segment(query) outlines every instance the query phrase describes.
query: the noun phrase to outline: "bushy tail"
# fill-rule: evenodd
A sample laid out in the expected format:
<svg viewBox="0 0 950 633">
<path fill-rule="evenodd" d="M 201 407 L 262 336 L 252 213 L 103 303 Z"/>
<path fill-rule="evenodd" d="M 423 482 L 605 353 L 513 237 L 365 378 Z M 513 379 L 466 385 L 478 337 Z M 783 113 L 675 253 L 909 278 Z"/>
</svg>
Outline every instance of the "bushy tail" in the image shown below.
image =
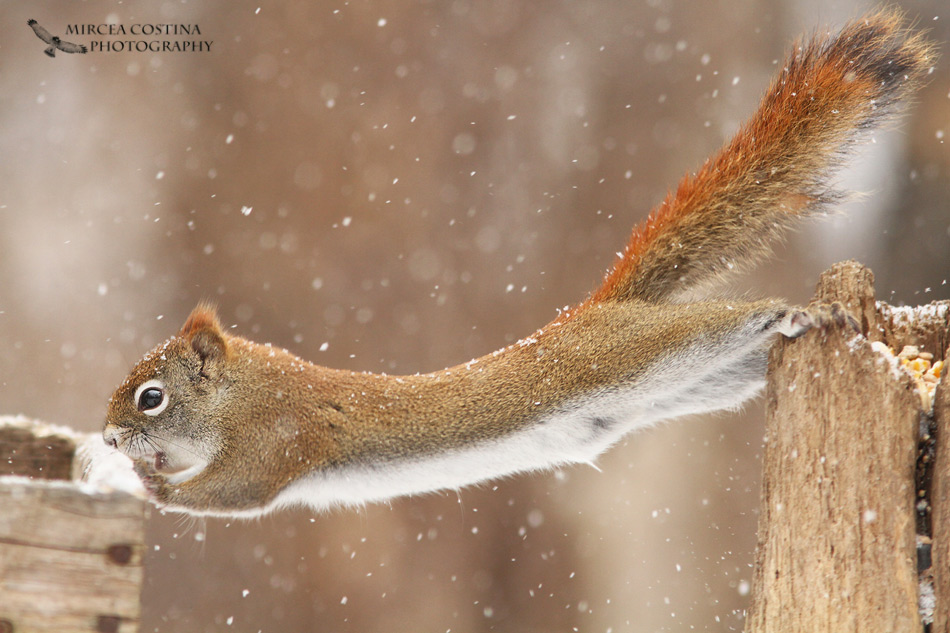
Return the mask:
<svg viewBox="0 0 950 633">
<path fill-rule="evenodd" d="M 772 83 L 753 117 L 739 130 L 735 137 L 694 175 L 685 177 L 644 222 L 635 227 L 626 249 L 589 301 L 632 300 L 662 301 L 735 268 L 756 261 L 770 252 L 769 242 L 802 217 L 814 214 L 843 196 L 829 181 L 861 135 L 895 113 L 896 105 L 919 85 L 935 59 L 935 50 L 922 34 L 906 27 L 903 16 L 897 9 L 887 9 L 848 24 L 837 36 L 818 36 L 792 50 L 781 73 Z"/>
</svg>

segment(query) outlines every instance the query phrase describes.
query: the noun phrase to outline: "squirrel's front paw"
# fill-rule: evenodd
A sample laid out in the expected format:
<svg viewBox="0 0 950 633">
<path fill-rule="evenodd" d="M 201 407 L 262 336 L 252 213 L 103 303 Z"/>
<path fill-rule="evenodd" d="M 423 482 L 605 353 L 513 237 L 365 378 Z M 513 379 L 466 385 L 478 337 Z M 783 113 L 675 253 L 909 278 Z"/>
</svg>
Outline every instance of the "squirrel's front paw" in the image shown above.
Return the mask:
<svg viewBox="0 0 950 633">
<path fill-rule="evenodd" d="M 780 330 L 787 338 L 796 338 L 804 334 L 811 329 L 816 327 L 824 329 L 834 326 L 841 328 L 848 327 L 858 334 L 862 333 L 860 324 L 838 301 L 830 304 L 814 304 L 803 310 L 794 310 L 789 312 Z"/>
<path fill-rule="evenodd" d="M 162 503 L 167 501 L 170 495 L 171 486 L 166 477 L 155 470 L 153 462 L 142 459 L 136 459 L 133 464 L 134 470 L 141 480 L 150 498 Z"/>
</svg>

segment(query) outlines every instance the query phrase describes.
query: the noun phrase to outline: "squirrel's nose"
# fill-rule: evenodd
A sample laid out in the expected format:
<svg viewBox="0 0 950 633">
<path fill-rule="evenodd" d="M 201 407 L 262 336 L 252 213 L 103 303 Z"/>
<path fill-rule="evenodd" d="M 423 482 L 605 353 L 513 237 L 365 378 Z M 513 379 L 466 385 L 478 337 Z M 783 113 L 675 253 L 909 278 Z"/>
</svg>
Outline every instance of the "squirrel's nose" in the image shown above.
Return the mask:
<svg viewBox="0 0 950 633">
<path fill-rule="evenodd" d="M 103 439 L 106 445 L 114 449 L 118 449 L 118 441 L 117 436 L 118 434 L 116 428 L 110 425 L 104 429 L 103 434 Z"/>
</svg>

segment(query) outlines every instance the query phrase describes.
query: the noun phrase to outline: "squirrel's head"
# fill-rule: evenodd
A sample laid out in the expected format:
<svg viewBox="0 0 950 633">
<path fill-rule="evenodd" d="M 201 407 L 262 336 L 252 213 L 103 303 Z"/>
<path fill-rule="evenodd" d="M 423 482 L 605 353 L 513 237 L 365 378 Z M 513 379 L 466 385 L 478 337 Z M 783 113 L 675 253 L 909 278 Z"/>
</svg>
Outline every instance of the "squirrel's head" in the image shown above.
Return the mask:
<svg viewBox="0 0 950 633">
<path fill-rule="evenodd" d="M 214 419 L 215 410 L 227 401 L 229 382 L 224 368 L 229 354 L 228 337 L 222 330 L 213 307 L 202 304 L 193 311 L 178 334 L 153 350 L 140 361 L 110 399 L 103 436 L 106 443 L 118 449 L 133 459 L 153 460 L 155 470 L 172 475 L 180 473 L 182 480 L 200 472 L 221 448 L 221 437 L 207 421 Z"/>
</svg>

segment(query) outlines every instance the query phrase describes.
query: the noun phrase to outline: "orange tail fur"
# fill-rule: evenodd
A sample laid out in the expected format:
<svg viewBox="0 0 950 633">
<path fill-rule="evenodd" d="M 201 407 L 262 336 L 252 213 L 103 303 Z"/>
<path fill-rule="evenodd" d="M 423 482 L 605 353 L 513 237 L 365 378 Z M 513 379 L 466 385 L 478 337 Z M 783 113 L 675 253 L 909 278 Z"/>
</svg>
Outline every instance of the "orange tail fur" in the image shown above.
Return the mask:
<svg viewBox="0 0 950 633">
<path fill-rule="evenodd" d="M 921 82 L 936 57 L 934 49 L 921 33 L 909 31 L 899 10 L 889 8 L 846 25 L 836 36 L 818 36 L 792 49 L 780 74 L 774 79 L 753 116 L 734 137 L 693 176 L 687 175 L 645 221 L 635 227 L 623 254 L 588 301 L 635 300 L 662 301 L 738 267 L 752 263 L 770 252 L 769 242 L 801 218 L 816 214 L 843 195 L 829 181 L 859 138 L 894 113 L 899 102 L 908 96 Z"/>
</svg>

